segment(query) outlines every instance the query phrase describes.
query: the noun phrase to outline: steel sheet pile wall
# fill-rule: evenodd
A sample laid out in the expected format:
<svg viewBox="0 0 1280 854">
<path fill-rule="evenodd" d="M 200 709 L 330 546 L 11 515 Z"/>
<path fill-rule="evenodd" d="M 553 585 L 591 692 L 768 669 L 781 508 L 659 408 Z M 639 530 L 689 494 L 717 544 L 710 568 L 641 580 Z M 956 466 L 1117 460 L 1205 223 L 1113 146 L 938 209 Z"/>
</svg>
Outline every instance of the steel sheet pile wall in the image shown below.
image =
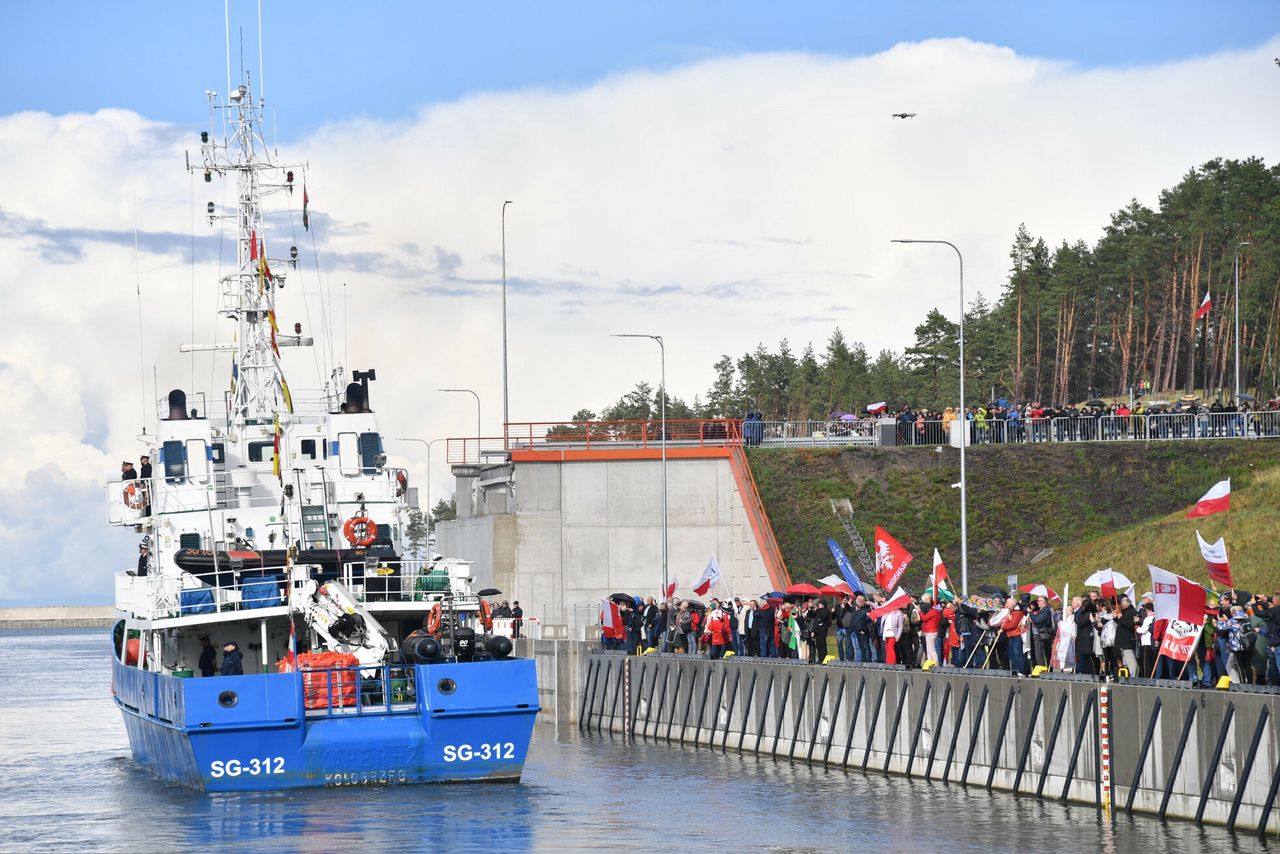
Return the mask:
<svg viewBox="0 0 1280 854">
<path fill-rule="evenodd" d="M 736 750 L 866 772 L 889 773 L 1096 805 L 1100 809 L 1127 810 L 1264 831 L 1267 827 L 1280 784 L 1280 737 L 1275 724 L 1280 695 L 1267 691 L 1208 691 L 1148 682 L 1104 685 L 1088 677 L 1053 676 L 1031 679 L 946 668 L 925 672 L 885 666 L 834 664 L 818 667 L 790 661 L 738 658 L 715 662 L 681 655 L 628 656 L 584 649 L 575 643 L 576 724 L 583 730 L 638 739 L 673 742 L 721 752 Z"/>
</svg>

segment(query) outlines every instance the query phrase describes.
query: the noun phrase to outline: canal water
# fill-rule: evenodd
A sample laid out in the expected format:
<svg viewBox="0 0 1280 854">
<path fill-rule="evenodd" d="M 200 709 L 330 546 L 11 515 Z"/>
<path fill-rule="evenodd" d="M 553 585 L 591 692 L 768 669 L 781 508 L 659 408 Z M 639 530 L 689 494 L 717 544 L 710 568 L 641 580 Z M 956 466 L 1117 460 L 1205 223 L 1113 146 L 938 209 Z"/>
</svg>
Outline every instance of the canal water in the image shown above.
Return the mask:
<svg viewBox="0 0 1280 854">
<path fill-rule="evenodd" d="M 161 784 L 133 765 L 120 717 L 110 701 L 108 630 L 0 631 L 0 851 L 393 851 L 468 852 L 639 850 L 658 852 L 726 851 L 1021 852 L 1252 851 L 1265 845 L 1257 837 L 1145 818 L 1102 821 L 1094 809 L 879 775 L 830 771 L 766 758 L 568 733 L 539 726 L 521 785 L 458 785 L 207 795 Z"/>
</svg>

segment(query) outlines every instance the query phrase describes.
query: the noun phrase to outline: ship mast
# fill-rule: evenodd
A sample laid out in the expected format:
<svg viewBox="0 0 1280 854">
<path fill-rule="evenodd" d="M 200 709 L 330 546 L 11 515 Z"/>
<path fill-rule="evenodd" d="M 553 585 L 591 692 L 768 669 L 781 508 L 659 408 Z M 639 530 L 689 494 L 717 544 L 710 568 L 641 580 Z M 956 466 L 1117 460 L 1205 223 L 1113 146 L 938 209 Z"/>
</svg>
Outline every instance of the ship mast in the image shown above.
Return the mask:
<svg viewBox="0 0 1280 854">
<path fill-rule="evenodd" d="M 229 348 L 232 353 L 232 375 L 228 409 L 228 426 L 271 423 L 279 413 L 283 421 L 294 409 L 281 363 L 279 347 L 311 343 L 309 339 L 280 335 L 275 311 L 276 293 L 283 286 L 287 261 L 266 257 L 268 227 L 262 208 L 263 195 L 293 191 L 293 169 L 273 162 L 262 134 L 264 103 L 254 103 L 249 74 L 225 102 L 217 103 L 217 93 L 209 92 L 211 132 L 202 134 L 203 176 L 210 183 L 214 173 L 224 177 L 234 174 L 238 185 L 235 213 L 218 213 L 213 202 L 208 205 L 209 222 L 234 220 L 237 232 L 237 262 L 235 270 L 222 278 L 220 314 L 238 324 L 234 344 Z M 222 143 L 212 137 L 213 120 L 217 110 L 224 111 L 224 125 L 230 133 Z"/>
</svg>

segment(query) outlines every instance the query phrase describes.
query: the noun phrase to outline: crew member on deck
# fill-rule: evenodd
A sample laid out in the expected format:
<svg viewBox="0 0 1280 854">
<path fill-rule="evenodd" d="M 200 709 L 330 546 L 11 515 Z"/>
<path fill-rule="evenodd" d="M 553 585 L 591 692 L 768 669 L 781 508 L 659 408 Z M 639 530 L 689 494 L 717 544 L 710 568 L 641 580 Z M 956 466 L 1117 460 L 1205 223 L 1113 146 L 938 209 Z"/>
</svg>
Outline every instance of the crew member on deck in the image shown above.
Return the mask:
<svg viewBox="0 0 1280 854">
<path fill-rule="evenodd" d="M 213 646 L 208 635 L 202 635 L 199 639 L 202 645 L 201 651 L 198 664 L 200 671 L 202 677 L 211 677 L 215 675 L 216 671 L 216 651 Z"/>
<path fill-rule="evenodd" d="M 149 549 L 146 543 L 139 544 L 139 556 L 135 576 L 144 577 L 148 574 L 149 554 Z"/>
<path fill-rule="evenodd" d="M 145 491 L 146 499 L 146 504 L 144 508 L 143 515 L 148 517 L 152 515 L 150 495 L 150 481 L 152 477 L 152 465 L 148 455 L 144 455 L 140 457 L 140 470 L 139 477 L 145 482 L 142 487 Z"/>
<path fill-rule="evenodd" d="M 511 609 L 512 625 L 512 638 L 515 639 L 521 637 L 521 632 L 523 620 L 523 611 L 518 601 L 514 601 Z"/>
<path fill-rule="evenodd" d="M 228 641 L 223 646 L 223 658 L 220 670 L 221 675 L 243 675 L 242 654 L 236 643 L 232 641 Z"/>
<path fill-rule="evenodd" d="M 121 463 L 122 469 L 121 480 L 132 480 L 137 478 L 137 472 L 131 462 L 126 461 Z"/>
</svg>

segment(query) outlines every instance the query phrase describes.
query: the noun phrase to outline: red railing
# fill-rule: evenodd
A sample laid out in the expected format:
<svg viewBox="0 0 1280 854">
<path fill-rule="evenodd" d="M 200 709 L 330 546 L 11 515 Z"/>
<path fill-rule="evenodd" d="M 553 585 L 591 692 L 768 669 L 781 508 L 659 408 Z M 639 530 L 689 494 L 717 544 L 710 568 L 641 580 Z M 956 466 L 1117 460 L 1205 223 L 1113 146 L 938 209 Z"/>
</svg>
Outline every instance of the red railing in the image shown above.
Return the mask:
<svg viewBox="0 0 1280 854">
<path fill-rule="evenodd" d="M 663 422 L 659 419 L 643 420 L 575 422 L 516 422 L 507 424 L 506 437 L 479 437 L 449 438 L 447 444 L 447 462 L 452 465 L 478 465 L 489 456 L 496 458 L 511 451 L 539 451 L 627 449 L 658 449 L 663 445 Z M 738 421 L 731 419 L 668 419 L 666 423 L 666 446 L 679 448 L 724 447 L 741 442 L 741 432 Z"/>
<path fill-rule="evenodd" d="M 730 445 L 732 449 L 730 464 L 750 526 L 755 536 L 768 576 L 775 589 L 784 590 L 791 582 L 789 573 L 758 490 L 758 486 L 746 455 L 741 435 L 741 422 L 734 422 L 730 430 Z"/>
</svg>

